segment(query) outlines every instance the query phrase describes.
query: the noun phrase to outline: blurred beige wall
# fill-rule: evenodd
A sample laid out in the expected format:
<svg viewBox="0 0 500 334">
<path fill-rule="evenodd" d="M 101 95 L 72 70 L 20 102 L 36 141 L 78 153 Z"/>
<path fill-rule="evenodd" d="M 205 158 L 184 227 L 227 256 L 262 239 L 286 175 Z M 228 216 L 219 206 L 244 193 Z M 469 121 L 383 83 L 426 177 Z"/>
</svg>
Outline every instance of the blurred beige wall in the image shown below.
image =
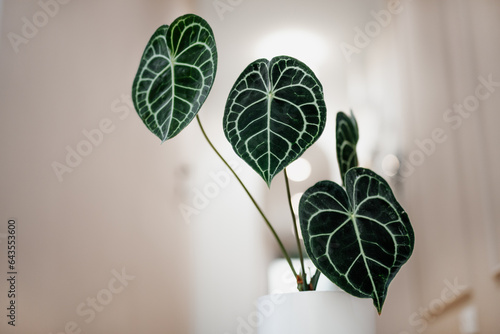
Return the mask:
<svg viewBox="0 0 500 334">
<path fill-rule="evenodd" d="M 82 333 L 189 333 L 190 276 L 188 228 L 178 213 L 179 191 L 183 183 L 182 161 L 177 158 L 183 139 L 177 141 L 180 145 L 160 145 L 160 141 L 145 130 L 130 103 L 131 84 L 146 42 L 157 27 L 190 10 L 184 1 L 7 1 L 3 2 L 0 50 L 0 154 L 1 158 L 0 187 L 1 232 L 5 233 L 8 218 L 15 218 L 18 225 L 18 292 L 17 327 L 8 326 L 5 319 L 6 268 L 4 264 L 5 238 L 1 240 L 2 253 L 1 276 L 2 311 L 0 333 L 57 333 L 81 329 Z"/>
<path fill-rule="evenodd" d="M 500 157 L 497 146 L 500 141 L 498 126 L 500 122 L 500 48 L 497 42 L 500 31 L 500 3 L 496 1 L 450 1 L 414 1 L 406 4 L 395 22 L 397 50 L 401 68 L 400 92 L 403 97 L 401 105 L 405 122 L 405 142 L 401 157 L 403 163 L 399 179 L 409 214 L 415 226 L 416 241 L 412 282 L 414 291 L 413 310 L 407 317 L 406 331 L 410 333 L 498 333 L 500 329 L 500 212 L 498 204 L 500 179 L 497 173 L 500 163 Z"/>
</svg>

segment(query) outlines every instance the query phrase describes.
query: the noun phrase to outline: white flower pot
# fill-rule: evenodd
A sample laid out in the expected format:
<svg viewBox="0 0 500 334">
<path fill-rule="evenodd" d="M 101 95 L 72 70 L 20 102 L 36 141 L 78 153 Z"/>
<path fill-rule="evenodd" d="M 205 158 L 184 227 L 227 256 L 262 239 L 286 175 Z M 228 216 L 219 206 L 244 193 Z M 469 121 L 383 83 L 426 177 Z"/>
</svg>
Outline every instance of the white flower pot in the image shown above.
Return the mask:
<svg viewBox="0 0 500 334">
<path fill-rule="evenodd" d="M 278 334 L 282 333 L 291 334 L 327 334 L 331 333 L 350 334 L 375 334 L 375 326 L 376 312 L 371 299 L 362 299 L 354 297 L 342 291 L 309 291 L 267 295 L 257 299 L 257 309 L 261 315 L 257 334 Z"/>
</svg>

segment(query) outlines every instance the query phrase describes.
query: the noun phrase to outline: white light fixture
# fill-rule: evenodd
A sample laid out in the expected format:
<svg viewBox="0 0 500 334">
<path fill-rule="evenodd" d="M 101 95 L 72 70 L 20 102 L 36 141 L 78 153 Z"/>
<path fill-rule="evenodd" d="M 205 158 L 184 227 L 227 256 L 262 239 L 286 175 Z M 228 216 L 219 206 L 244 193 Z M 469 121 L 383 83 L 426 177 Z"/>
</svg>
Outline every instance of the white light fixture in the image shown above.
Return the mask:
<svg viewBox="0 0 500 334">
<path fill-rule="evenodd" d="M 399 170 L 400 166 L 400 162 L 398 158 L 394 155 L 392 154 L 388 154 L 383 158 L 382 163 L 382 169 L 386 175 L 391 176 L 393 176 L 397 174 Z"/>
<path fill-rule="evenodd" d="M 299 29 L 286 29 L 277 31 L 265 36 L 257 45 L 256 50 L 256 56 L 259 58 L 265 58 L 270 59 L 275 56 L 286 55 L 296 58 L 305 63 L 314 71 L 318 69 L 323 62 L 331 56 L 327 47 L 328 43 L 317 33 L 311 31 Z"/>
<path fill-rule="evenodd" d="M 311 165 L 308 160 L 307 160 L 303 158 L 298 158 L 298 159 L 288 166 L 286 170 L 287 170 L 287 174 L 290 180 L 297 182 L 301 182 L 306 180 L 311 174 Z"/>
</svg>

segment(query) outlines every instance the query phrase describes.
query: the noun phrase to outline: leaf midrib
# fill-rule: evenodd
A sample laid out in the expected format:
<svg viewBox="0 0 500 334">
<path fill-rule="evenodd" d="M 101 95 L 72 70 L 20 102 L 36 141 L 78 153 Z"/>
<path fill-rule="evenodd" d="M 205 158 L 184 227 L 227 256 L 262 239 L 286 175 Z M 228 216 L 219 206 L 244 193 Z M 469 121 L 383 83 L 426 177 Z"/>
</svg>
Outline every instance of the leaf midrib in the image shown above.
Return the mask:
<svg viewBox="0 0 500 334">
<path fill-rule="evenodd" d="M 267 101 L 267 138 L 267 153 L 268 151 L 267 162 L 268 166 L 267 167 L 267 181 L 268 185 L 270 185 L 271 173 L 271 106 L 273 98 L 274 98 L 271 88 L 269 92 L 268 90 Z M 269 81 L 270 83 L 270 79 L 269 77 Z"/>
<path fill-rule="evenodd" d="M 171 108 L 170 117 L 167 118 L 166 133 L 165 131 L 164 137 L 162 141 L 165 142 L 168 138 L 169 133 L 173 117 L 173 113 L 175 101 L 175 73 L 174 69 L 175 65 L 175 55 L 172 54 L 170 49 L 167 43 L 166 44 L 168 57 L 170 61 L 171 67 L 170 65 L 171 81 L 171 86 L 172 84 L 171 91 Z"/>
<path fill-rule="evenodd" d="M 350 212 L 350 220 L 352 221 L 355 232 L 357 238 L 358 244 L 363 261 L 365 266 L 367 270 L 367 273 L 371 283 L 373 290 L 374 293 L 377 299 L 377 304 L 379 304 L 379 298 L 375 283 L 367 262 L 367 257 L 364 251 L 364 250 L 361 239 L 361 234 L 358 227 L 356 219 L 356 216 L 354 212 Z"/>
</svg>

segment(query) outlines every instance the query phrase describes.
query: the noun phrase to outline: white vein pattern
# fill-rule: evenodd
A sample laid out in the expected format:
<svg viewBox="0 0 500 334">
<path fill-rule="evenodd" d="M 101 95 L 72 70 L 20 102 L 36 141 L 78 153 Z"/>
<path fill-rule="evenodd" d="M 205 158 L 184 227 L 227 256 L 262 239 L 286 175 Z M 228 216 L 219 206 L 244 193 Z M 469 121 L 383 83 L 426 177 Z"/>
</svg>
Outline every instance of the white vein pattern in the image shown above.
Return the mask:
<svg viewBox="0 0 500 334">
<path fill-rule="evenodd" d="M 181 131 L 194 118 L 204 102 L 212 86 L 216 71 L 217 55 L 214 36 L 211 29 L 203 19 L 192 14 L 188 14 L 175 20 L 170 27 L 166 25 L 159 27 L 151 38 L 144 52 L 133 86 L 133 94 L 134 103 L 139 115 L 147 127 L 163 141 L 173 137 Z"/>
<path fill-rule="evenodd" d="M 291 57 L 281 56 L 271 60 L 259 59 L 248 66 L 236 81 L 229 95 L 224 114 L 224 130 L 227 138 L 238 155 L 242 158 L 269 184 L 274 176 L 304 152 L 308 147 L 314 143 L 323 131 L 326 120 L 326 108 L 324 103 L 322 87 L 319 81 L 314 74 L 306 65 Z"/>
<path fill-rule="evenodd" d="M 413 232 L 407 215 L 396 200 L 388 184 L 381 177 L 369 170 L 361 168 L 353 168 L 346 175 L 346 190 L 331 181 L 323 181 L 310 188 L 303 196 L 299 208 L 301 227 L 305 245 L 311 258 L 322 272 L 340 287 L 356 296 L 373 298 L 375 306 L 380 310 L 385 299 L 388 285 L 401 266 L 407 261 L 411 254 L 414 241 Z"/>
</svg>

